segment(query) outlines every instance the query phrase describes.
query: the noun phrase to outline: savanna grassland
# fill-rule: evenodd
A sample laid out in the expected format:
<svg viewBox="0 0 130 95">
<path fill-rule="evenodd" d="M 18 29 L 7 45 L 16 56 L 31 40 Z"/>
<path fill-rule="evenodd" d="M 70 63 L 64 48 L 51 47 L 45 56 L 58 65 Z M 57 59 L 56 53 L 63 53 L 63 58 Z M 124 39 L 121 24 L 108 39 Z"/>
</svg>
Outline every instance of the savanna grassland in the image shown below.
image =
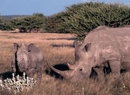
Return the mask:
<svg viewBox="0 0 130 95">
<path fill-rule="evenodd" d="M 45 58 L 48 63 L 52 65 L 60 64 L 64 64 L 67 62 L 68 62 L 73 64 L 74 60 L 74 49 L 72 46 L 75 36 L 70 34 L 66 34 L 46 33 L 16 33 L 12 31 L 11 32 L 1 31 L 0 34 L 0 71 L 1 77 L 6 76 L 6 77 L 10 77 L 9 72 L 11 72 L 10 63 L 11 62 L 15 49 L 14 51 L 13 43 L 24 43 L 22 42 L 29 44 L 29 43 L 33 43 L 37 46 L 41 48 L 44 52 Z M 41 85 L 36 86 L 34 89 L 27 91 L 26 90 L 20 93 L 17 93 L 17 95 L 106 95 L 130 95 L 130 73 L 123 73 L 121 76 L 121 81 L 120 85 L 114 85 L 114 80 L 111 74 L 107 75 L 105 79 L 101 82 L 97 82 L 99 81 L 93 79 L 93 78 L 88 79 L 79 83 L 72 83 L 68 81 L 64 80 L 58 79 L 52 76 L 48 73 L 43 72 L 43 76 L 42 81 L 40 84 Z M 6 90 L 2 91 L 1 89 L 0 94 L 1 95 L 13 95 L 13 93 Z"/>
</svg>

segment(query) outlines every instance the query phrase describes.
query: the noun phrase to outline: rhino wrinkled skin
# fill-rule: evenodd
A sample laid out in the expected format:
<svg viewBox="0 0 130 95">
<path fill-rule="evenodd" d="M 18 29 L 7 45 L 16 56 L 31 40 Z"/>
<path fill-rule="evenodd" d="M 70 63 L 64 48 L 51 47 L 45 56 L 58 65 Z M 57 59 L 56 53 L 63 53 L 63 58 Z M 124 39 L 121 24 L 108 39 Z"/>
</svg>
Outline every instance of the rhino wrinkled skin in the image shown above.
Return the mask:
<svg viewBox="0 0 130 95">
<path fill-rule="evenodd" d="M 56 69 L 48 64 L 49 65 L 51 69 L 60 74 L 66 79 L 68 79 L 72 81 L 77 81 L 89 78 L 92 68 L 97 72 L 99 79 L 103 79 L 104 78 L 103 67 L 105 66 L 109 66 L 113 75 L 116 79 L 119 79 L 120 74 L 120 70 L 122 69 L 126 70 L 130 69 L 130 27 L 111 28 L 104 26 L 100 26 L 98 27 L 87 34 L 82 44 L 80 46 L 77 41 L 74 42 L 75 50 L 75 64 L 73 65 L 68 64 L 68 65 L 70 68 L 70 70 L 66 71 L 61 71 Z"/>
<path fill-rule="evenodd" d="M 43 51 L 39 48 L 35 46 L 35 45 L 31 43 L 32 44 L 27 45 L 24 43 L 23 43 L 19 45 L 16 43 L 14 43 L 15 53 L 13 59 L 12 63 L 11 61 L 11 66 L 13 71 L 16 75 L 20 72 L 24 72 L 28 75 L 26 76 L 33 77 L 34 77 L 34 74 L 37 73 L 37 78 L 40 79 L 41 79 L 42 74 L 45 63 L 44 62 L 44 58 Z"/>
</svg>

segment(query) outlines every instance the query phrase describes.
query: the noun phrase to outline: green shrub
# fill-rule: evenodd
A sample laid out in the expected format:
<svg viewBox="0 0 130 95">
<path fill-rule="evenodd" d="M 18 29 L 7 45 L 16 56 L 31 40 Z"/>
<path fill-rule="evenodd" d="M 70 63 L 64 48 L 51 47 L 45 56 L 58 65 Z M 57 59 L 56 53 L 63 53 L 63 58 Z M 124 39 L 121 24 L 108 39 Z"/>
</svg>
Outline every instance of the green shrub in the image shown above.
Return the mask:
<svg viewBox="0 0 130 95">
<path fill-rule="evenodd" d="M 14 28 L 18 28 L 20 31 L 21 32 L 32 32 L 33 30 L 38 31 L 41 29 L 44 29 L 45 27 L 45 16 L 42 14 L 41 14 L 35 13 L 37 14 L 33 14 L 32 16 L 23 17 L 14 19 L 11 20 L 11 22 Z"/>
<path fill-rule="evenodd" d="M 66 9 L 65 11 L 52 16 L 48 17 L 47 22 L 47 26 L 48 30 L 52 32 L 65 33 L 72 33 L 76 34 L 79 39 L 83 39 L 87 33 L 98 26 L 103 25 L 104 25 L 112 27 L 119 27 L 121 26 L 130 24 L 130 7 L 126 5 L 120 4 L 106 4 L 102 2 L 86 2 L 88 3 L 83 3 L 71 5 L 70 7 L 66 7 Z"/>
<path fill-rule="evenodd" d="M 0 19 L 0 30 L 12 30 L 13 28 L 10 22 L 10 21 L 4 19 Z"/>
</svg>

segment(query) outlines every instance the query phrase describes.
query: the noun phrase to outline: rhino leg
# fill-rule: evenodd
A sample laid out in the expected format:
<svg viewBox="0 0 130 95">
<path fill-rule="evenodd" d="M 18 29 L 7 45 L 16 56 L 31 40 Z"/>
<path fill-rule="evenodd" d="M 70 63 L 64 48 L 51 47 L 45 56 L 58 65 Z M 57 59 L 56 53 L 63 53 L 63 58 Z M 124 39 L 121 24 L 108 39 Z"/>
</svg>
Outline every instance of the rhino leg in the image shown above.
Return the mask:
<svg viewBox="0 0 130 95">
<path fill-rule="evenodd" d="M 30 68 L 24 73 L 26 73 L 28 77 L 33 78 L 34 78 L 35 70 L 35 68 Z"/>
<path fill-rule="evenodd" d="M 41 72 L 37 72 L 37 81 L 40 82 L 42 78 L 42 73 Z"/>
<path fill-rule="evenodd" d="M 120 74 L 121 66 L 120 68 L 121 64 L 120 61 L 119 61 L 113 60 L 115 61 L 109 61 L 109 64 L 114 77 L 117 81 L 120 80 L 119 76 L 120 78 Z"/>
<path fill-rule="evenodd" d="M 43 69 L 44 65 L 44 61 L 43 61 L 39 63 L 37 67 L 37 80 L 40 82 L 42 78 Z"/>
<path fill-rule="evenodd" d="M 14 56 L 12 61 L 11 62 L 11 67 L 14 74 L 16 71 L 16 65 L 15 56 Z"/>
<path fill-rule="evenodd" d="M 93 68 L 96 72 L 98 76 L 98 80 L 101 81 L 105 78 L 104 77 L 103 67 L 101 66 L 102 67 L 97 67 Z"/>
</svg>

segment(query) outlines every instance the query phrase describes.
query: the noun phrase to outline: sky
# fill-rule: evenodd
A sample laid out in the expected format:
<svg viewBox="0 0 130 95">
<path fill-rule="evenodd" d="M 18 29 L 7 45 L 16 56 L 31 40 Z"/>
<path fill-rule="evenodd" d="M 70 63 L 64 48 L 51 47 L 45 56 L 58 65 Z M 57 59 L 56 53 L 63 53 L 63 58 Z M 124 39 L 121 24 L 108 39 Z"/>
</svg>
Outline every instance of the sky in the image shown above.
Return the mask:
<svg viewBox="0 0 130 95">
<path fill-rule="evenodd" d="M 95 1 L 109 3 L 118 3 L 130 5 L 130 0 L 0 0 L 0 15 L 32 15 L 34 13 L 41 13 L 45 15 L 45 16 L 49 16 L 57 13 L 60 12 L 64 11 L 66 7 L 71 6 L 73 4 L 83 3 L 86 2 Z"/>
</svg>

